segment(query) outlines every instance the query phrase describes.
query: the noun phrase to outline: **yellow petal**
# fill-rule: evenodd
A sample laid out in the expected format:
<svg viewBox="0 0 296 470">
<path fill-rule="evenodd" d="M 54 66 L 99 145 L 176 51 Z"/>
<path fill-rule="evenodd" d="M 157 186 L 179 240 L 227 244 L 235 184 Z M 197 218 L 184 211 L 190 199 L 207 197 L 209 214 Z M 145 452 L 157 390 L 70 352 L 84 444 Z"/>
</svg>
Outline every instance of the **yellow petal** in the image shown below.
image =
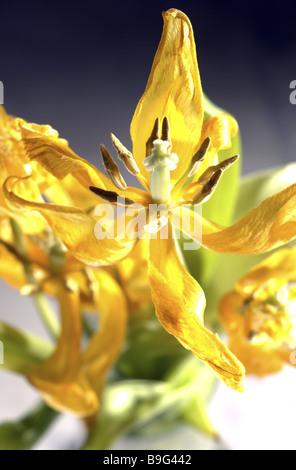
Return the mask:
<svg viewBox="0 0 296 470">
<path fill-rule="evenodd" d="M 93 388 L 99 396 L 105 379 L 106 374 L 116 360 L 122 348 L 126 336 L 127 316 L 127 310 L 126 301 L 122 290 L 112 276 L 102 269 L 98 269 L 93 272 L 99 286 L 99 291 L 97 307 L 101 314 L 99 331 L 93 335 L 83 355 L 84 370 L 87 377 Z"/>
<path fill-rule="evenodd" d="M 83 186 L 88 188 L 91 184 L 107 189 L 113 188 L 110 180 L 92 165 L 79 157 L 69 148 L 68 143 L 65 139 L 59 138 L 58 132 L 53 129 L 51 133 L 44 134 L 38 130 L 33 129 L 30 124 L 25 123 L 21 126 L 22 134 L 22 140 L 31 161 L 37 161 L 58 179 L 62 179 L 73 172 Z"/>
<path fill-rule="evenodd" d="M 48 405 L 59 412 L 72 414 L 78 417 L 83 418 L 93 415 L 99 408 L 99 402 L 97 397 L 83 373 L 79 372 L 73 381 L 57 383 L 50 378 L 48 379 L 45 377 L 40 378 L 31 374 L 28 378 L 34 387 L 38 389 L 44 400 Z"/>
<path fill-rule="evenodd" d="M 283 362 L 279 352 L 271 348 L 270 349 L 263 344 L 254 344 L 250 342 L 244 337 L 238 333 L 229 337 L 229 347 L 231 350 L 243 364 L 246 370 L 246 374 L 254 374 L 258 376 L 262 376 L 282 370 Z"/>
<path fill-rule="evenodd" d="M 238 133 L 238 125 L 236 120 L 231 116 L 225 113 L 220 113 L 204 121 L 199 142 L 197 145 L 196 150 L 200 147 L 203 142 L 207 137 L 211 137 L 211 143 L 205 159 L 201 164 L 199 170 L 194 176 L 194 180 L 197 180 L 200 175 L 207 169 L 207 167 L 217 163 L 215 158 L 218 152 L 225 149 L 230 148 L 232 144 L 231 139 Z"/>
<path fill-rule="evenodd" d="M 151 240 L 149 274 L 153 300 L 159 321 L 168 332 L 176 337 L 185 348 L 190 350 L 198 357 L 212 367 L 218 376 L 228 385 L 236 390 L 242 391 L 242 386 L 244 374 L 244 369 L 242 365 L 219 338 L 204 326 L 203 319 L 203 314 L 205 306 L 205 299 L 203 291 L 197 282 L 191 277 L 182 264 L 176 251 L 174 240 L 170 236 L 168 240 L 164 239 Z"/>
<path fill-rule="evenodd" d="M 207 248 L 215 252 L 227 254 L 258 254 L 267 252 L 287 243 L 296 237 L 296 184 L 293 185 L 263 201 L 257 208 L 248 213 L 237 222 L 231 226 L 227 228 L 210 221 L 204 218 L 201 219 L 200 215 L 185 207 L 180 210 L 183 227 L 183 231 L 198 242 L 201 242 L 201 226 L 202 228 L 202 245 Z M 195 226 L 195 233 L 190 233 L 190 226 Z"/>
<path fill-rule="evenodd" d="M 239 313 L 242 307 L 245 299 L 240 295 L 234 291 L 227 294 L 221 299 L 219 307 L 219 311 L 221 323 L 224 329 L 231 334 L 234 333 L 240 329 L 242 331 L 244 327 L 245 320 L 243 314 Z"/>
<path fill-rule="evenodd" d="M 199 139 L 203 117 L 203 111 L 202 92 L 196 54 L 194 38 L 191 23 L 185 14 L 178 10 L 172 9 L 163 13 L 164 25 L 161 39 L 152 67 L 146 89 L 137 106 L 131 125 L 131 133 L 133 144 L 133 154 L 142 175 L 146 175 L 147 185 L 149 176 L 142 162 L 145 157 L 145 145 L 151 133 L 156 118 L 168 117 L 170 123 L 173 148 L 173 152 L 178 154 L 179 162 L 176 170 L 171 172 L 172 181 L 179 179 L 186 170 L 193 155 L 193 151 Z"/>
<path fill-rule="evenodd" d="M 72 175 L 68 175 L 61 181 L 57 181 L 57 183 L 49 188 L 48 189 L 45 194 L 48 201 L 61 205 L 75 206 L 80 208 L 88 212 L 98 204 L 100 200 L 98 197 L 87 188 L 77 183 L 77 181 Z"/>
<path fill-rule="evenodd" d="M 1 107 L 0 120 L 0 212 L 1 219 L 5 218 L 16 217 L 7 205 L 2 190 L 2 185 L 8 176 L 17 176 L 22 177 L 17 189 L 24 196 L 37 201 L 41 201 L 40 186 L 43 185 L 47 177 L 44 170 L 40 168 L 36 171 L 29 162 L 29 160 L 21 144 L 20 122 L 24 122 L 5 113 L 4 108 Z M 18 213 L 18 222 L 25 233 L 39 233 L 44 227 L 44 221 L 35 215 L 31 214 L 31 217 L 26 217 Z M 34 174 L 32 178 L 25 178 L 29 174 Z M 39 126 L 35 125 L 36 129 Z"/>
<path fill-rule="evenodd" d="M 295 184 L 263 201 L 257 208 L 247 214 L 235 224 L 228 228 L 222 228 L 214 225 L 205 220 L 203 222 L 203 232 L 202 245 L 219 253 L 255 254 L 264 253 L 280 246 L 290 241 L 296 237 L 296 184 Z"/>
<path fill-rule="evenodd" d="M 129 314 L 138 311 L 141 307 L 145 306 L 148 302 L 152 302 L 151 296 L 151 292 L 149 284 L 147 271 L 149 254 L 149 244 L 148 240 L 144 239 L 142 240 L 138 240 L 130 255 L 116 265 L 120 278 L 120 282 L 129 303 Z"/>
<path fill-rule="evenodd" d="M 15 175 L 16 176 L 25 176 L 32 172 L 32 167 L 29 163 L 29 159 L 21 143 L 21 126 L 26 123 L 21 119 L 12 117 L 6 114 L 3 107 L 1 107 L 0 112 L 0 181 L 2 182 L 9 176 Z M 39 167 L 39 171 L 35 172 L 34 183 L 39 184 L 40 182 L 40 172 L 43 178 L 45 177 L 44 170 Z M 38 129 L 46 132 L 45 126 L 40 126 L 33 124 L 34 129 Z"/>
<path fill-rule="evenodd" d="M 13 190 L 16 181 L 12 178 L 7 180 L 3 188 L 5 193 L 6 198 L 15 210 L 24 211 L 29 214 L 38 212 L 44 218 L 56 234 L 69 250 L 73 256 L 83 262 L 95 266 L 99 266 L 113 264 L 126 256 L 133 247 L 135 241 L 127 237 L 122 239 L 116 237 L 100 239 L 96 238 L 95 233 L 96 222 L 95 218 L 79 209 L 74 207 L 62 206 L 51 204 L 33 202 L 23 199 L 15 194 Z"/>
<path fill-rule="evenodd" d="M 62 329 L 56 350 L 51 357 L 42 363 L 31 367 L 27 374 L 29 380 L 39 391 L 47 403 L 52 407 L 60 411 L 74 414 L 81 417 L 89 416 L 96 412 L 99 406 L 98 398 L 81 369 L 81 355 L 80 350 L 81 332 L 80 305 L 79 292 L 70 291 L 60 284 L 58 298 L 59 296 L 62 322 Z"/>
<path fill-rule="evenodd" d="M 43 126 L 45 131 L 31 124 L 24 123 L 21 125 L 22 133 L 22 140 L 31 161 L 32 162 L 37 162 L 56 178 L 60 180 L 68 176 L 69 178 L 74 179 L 87 190 L 91 186 L 95 186 L 105 190 L 114 191 L 121 195 L 140 203 L 142 202 L 142 196 L 145 197 L 146 193 L 143 191 L 133 191 L 133 187 L 124 191 L 118 191 L 108 177 L 101 172 L 93 165 L 78 156 L 69 148 L 68 143 L 65 139 L 59 138 L 58 132 L 49 126 Z M 71 187 L 74 188 L 73 182 Z"/>
<path fill-rule="evenodd" d="M 27 175 L 24 165 L 28 160 L 23 149 L 18 142 L 13 139 L 11 132 L 9 120 L 9 116 L 5 112 L 3 107 L 1 107 L 0 110 L 1 111 L 0 116 L 0 188 L 7 177 L 13 175 L 26 177 Z M 0 205 L 3 207 L 5 204 L 3 196 L 1 189 L 0 190 Z"/>
</svg>

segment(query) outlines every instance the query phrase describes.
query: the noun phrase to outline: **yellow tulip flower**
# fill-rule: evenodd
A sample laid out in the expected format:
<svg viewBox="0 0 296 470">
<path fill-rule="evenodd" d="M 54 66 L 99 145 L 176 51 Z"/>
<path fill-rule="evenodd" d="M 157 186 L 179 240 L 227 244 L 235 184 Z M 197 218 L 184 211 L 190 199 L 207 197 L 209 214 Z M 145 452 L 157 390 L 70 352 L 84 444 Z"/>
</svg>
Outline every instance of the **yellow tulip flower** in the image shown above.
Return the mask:
<svg viewBox="0 0 296 470">
<path fill-rule="evenodd" d="M 279 250 L 256 266 L 247 274 L 236 283 L 236 291 L 228 293 L 222 300 L 220 306 L 220 315 L 221 321 L 229 335 L 229 347 L 243 363 L 247 373 L 260 376 L 280 370 L 284 363 L 295 364 L 296 348 L 296 247 Z"/>
<path fill-rule="evenodd" d="M 126 299 L 118 284 L 108 273 L 98 269 L 92 270 L 73 257 L 57 239 L 42 216 L 38 214 L 33 219 L 26 214 L 13 212 L 7 205 L 0 186 L 0 277 L 22 293 L 33 294 L 43 292 L 50 294 L 55 297 L 60 307 L 61 323 L 61 331 L 54 353 L 45 361 L 28 369 L 26 374 L 31 383 L 38 389 L 48 404 L 57 410 L 74 414 L 83 417 L 92 415 L 98 410 L 101 392 L 106 374 L 117 358 L 125 338 L 127 315 Z M 72 188 L 66 182 L 62 184 L 36 162 L 30 162 L 21 144 L 20 124 L 24 125 L 25 121 L 7 115 L 0 106 L 0 183 L 12 175 L 26 178 L 19 183 L 18 190 L 24 195 L 38 201 L 42 201 L 41 190 L 53 200 L 57 197 L 63 201 L 72 202 L 78 197 L 88 205 L 92 205 L 95 196 L 86 190 L 87 199 L 83 193 L 83 189 L 73 194 Z M 90 311 L 97 311 L 100 316 L 100 326 L 83 351 L 81 343 L 82 339 L 81 314 L 82 307 Z M 22 234 L 22 244 L 16 243 L 10 221 L 11 216 L 28 234 Z M 30 125 L 26 123 L 29 127 L 47 132 L 46 126 Z M 30 272 L 30 281 L 25 273 L 29 266 Z M 27 178 L 29 172 L 33 177 Z"/>
<path fill-rule="evenodd" d="M 124 293 L 112 276 L 102 269 L 92 269 L 73 258 L 69 252 L 57 242 L 51 230 L 35 236 L 24 236 L 25 254 L 16 243 L 13 243 L 10 226 L 3 221 L 0 225 L 0 277 L 23 293 L 32 294 L 42 292 L 52 295 L 60 306 L 61 329 L 54 352 L 48 359 L 36 365 L 32 365 L 25 373 L 32 385 L 37 388 L 47 403 L 56 410 L 74 414 L 81 417 L 93 415 L 99 408 L 102 389 L 106 375 L 120 353 L 126 335 L 127 305 Z M 81 315 L 83 310 L 90 312 L 96 311 L 100 317 L 98 332 L 93 333 L 84 349 L 82 347 L 82 319 Z M 24 267 L 30 267 L 30 285 L 25 274 Z"/>
<path fill-rule="evenodd" d="M 133 143 L 133 153 L 129 152 L 115 136 L 111 135 L 113 144 L 121 161 L 131 173 L 137 176 L 144 189 L 127 187 L 118 167 L 106 147 L 101 146 L 103 161 L 110 180 L 92 165 L 75 154 L 64 139 L 60 139 L 56 131 L 46 135 L 26 125 L 22 126 L 23 142 L 31 161 L 37 161 L 49 172 L 59 179 L 69 178 L 85 188 L 89 188 L 102 199 L 115 206 L 116 202 L 129 207 L 135 204 L 143 209 L 138 211 L 146 215 L 151 204 L 161 204 L 173 206 L 176 213 L 182 215 L 183 231 L 190 234 L 189 227 L 196 219 L 202 232 L 202 240 L 199 232 L 195 238 L 206 248 L 221 253 L 252 254 L 263 253 L 287 242 L 296 236 L 296 184 L 268 199 L 233 225 L 227 228 L 201 217 L 184 205 L 196 206 L 206 201 L 213 192 L 225 170 L 236 161 L 237 156 L 222 162 L 217 162 L 217 152 L 231 146 L 231 138 L 236 134 L 238 127 L 235 119 L 223 112 L 204 121 L 203 99 L 192 27 L 186 15 L 178 10 L 172 9 L 163 13 L 164 29 L 154 61 L 146 89 L 136 109 L 131 125 L 131 135 Z M 148 267 L 148 273 L 152 296 L 158 319 L 166 330 L 177 338 L 183 346 L 208 363 L 225 383 L 236 390 L 241 390 L 245 371 L 243 366 L 220 339 L 204 325 L 205 296 L 197 281 L 191 277 L 180 260 L 173 235 L 174 214 L 167 214 L 146 223 L 145 229 L 150 233 Z M 36 203 L 17 194 L 17 187 L 21 180 L 10 178 L 5 182 L 4 189 L 7 200 L 15 211 L 36 211 L 41 214 L 73 255 L 85 263 L 93 266 L 114 264 L 128 255 L 136 243 L 135 238 L 126 233 L 110 238 L 96 238 L 96 218 L 84 208 L 56 204 Z M 168 232 L 166 237 L 160 236 L 164 229 Z M 126 221 L 127 226 L 131 220 L 129 216 Z"/>
<path fill-rule="evenodd" d="M 56 410 L 73 414 L 80 417 L 92 416 L 99 409 L 102 390 L 107 373 L 117 358 L 125 338 L 127 313 L 125 298 L 119 286 L 111 276 L 102 270 L 95 270 L 95 286 L 100 290 L 96 302 L 96 307 L 100 313 L 100 328 L 90 339 L 85 349 L 82 348 L 81 302 L 80 292 L 76 283 L 71 278 L 57 284 L 57 290 L 56 295 L 59 301 L 62 325 L 61 332 L 56 349 L 49 359 L 29 368 L 27 376 L 32 385 L 37 388 L 47 403 Z"/>
</svg>

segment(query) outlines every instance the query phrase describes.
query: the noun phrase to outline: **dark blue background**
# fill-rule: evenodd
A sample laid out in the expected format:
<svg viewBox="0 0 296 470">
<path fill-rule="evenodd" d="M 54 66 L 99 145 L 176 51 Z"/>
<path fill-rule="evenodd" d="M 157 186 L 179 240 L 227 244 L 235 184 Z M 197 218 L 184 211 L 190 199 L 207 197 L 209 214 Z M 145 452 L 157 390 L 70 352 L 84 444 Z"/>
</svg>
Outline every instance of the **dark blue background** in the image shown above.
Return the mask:
<svg viewBox="0 0 296 470">
<path fill-rule="evenodd" d="M 109 132 L 113 132 L 130 147 L 129 125 L 138 100 L 145 88 L 153 59 L 162 31 L 161 11 L 174 7 L 182 10 L 189 16 L 194 28 L 199 64 L 204 91 L 213 100 L 236 116 L 241 128 L 244 147 L 243 171 L 247 172 L 295 160 L 296 139 L 295 135 L 296 109 L 289 101 L 289 83 L 296 78 L 296 62 L 295 1 L 229 1 L 129 2 L 98 2 L 85 0 L 78 2 L 6 2 L 1 4 L 0 51 L 0 77 L 5 87 L 5 106 L 8 112 L 38 123 L 48 123 L 60 131 L 61 136 L 68 139 L 72 148 L 80 155 L 96 163 L 99 155 L 98 149 L 101 141 L 110 146 Z"/>
</svg>

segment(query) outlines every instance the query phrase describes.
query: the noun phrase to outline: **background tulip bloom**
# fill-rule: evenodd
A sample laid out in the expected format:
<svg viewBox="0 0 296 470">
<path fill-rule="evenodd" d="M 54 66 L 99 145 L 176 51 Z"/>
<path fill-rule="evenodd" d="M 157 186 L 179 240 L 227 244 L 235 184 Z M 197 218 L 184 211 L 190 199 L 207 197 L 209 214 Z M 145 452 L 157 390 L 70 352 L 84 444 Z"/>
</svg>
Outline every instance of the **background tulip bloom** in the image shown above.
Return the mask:
<svg viewBox="0 0 296 470">
<path fill-rule="evenodd" d="M 254 374 L 261 376 L 280 370 L 284 363 L 295 363 L 290 359 L 296 347 L 296 290 L 295 286 L 296 274 L 296 248 L 286 248 L 277 251 L 261 263 L 252 268 L 250 272 L 236 282 L 236 290 L 224 296 L 220 305 L 220 316 L 222 324 L 229 335 L 229 347 L 243 363 L 247 373 Z"/>
</svg>

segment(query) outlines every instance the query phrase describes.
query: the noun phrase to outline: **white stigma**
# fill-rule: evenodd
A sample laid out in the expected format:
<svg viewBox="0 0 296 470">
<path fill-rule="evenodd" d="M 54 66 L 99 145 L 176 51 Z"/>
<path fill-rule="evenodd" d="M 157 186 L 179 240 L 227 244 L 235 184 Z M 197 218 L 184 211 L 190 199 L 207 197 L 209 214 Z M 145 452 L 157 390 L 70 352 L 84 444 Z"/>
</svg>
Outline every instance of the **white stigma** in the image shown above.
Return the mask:
<svg viewBox="0 0 296 470">
<path fill-rule="evenodd" d="M 163 167 L 167 167 L 171 171 L 175 169 L 178 162 L 178 157 L 175 153 L 170 154 L 168 148 L 171 144 L 169 142 L 161 140 L 162 139 L 158 139 L 153 141 L 153 146 L 152 150 L 151 155 L 145 158 L 143 162 L 146 168 L 150 172 L 159 166 Z"/>
<path fill-rule="evenodd" d="M 153 147 L 150 155 L 145 158 L 143 162 L 146 168 L 150 173 L 150 192 L 153 200 L 158 203 L 162 203 L 166 204 L 170 203 L 171 199 L 170 170 L 171 171 L 175 169 L 179 160 L 177 155 L 173 153 L 169 153 L 170 142 L 159 139 L 153 140 Z"/>
</svg>

